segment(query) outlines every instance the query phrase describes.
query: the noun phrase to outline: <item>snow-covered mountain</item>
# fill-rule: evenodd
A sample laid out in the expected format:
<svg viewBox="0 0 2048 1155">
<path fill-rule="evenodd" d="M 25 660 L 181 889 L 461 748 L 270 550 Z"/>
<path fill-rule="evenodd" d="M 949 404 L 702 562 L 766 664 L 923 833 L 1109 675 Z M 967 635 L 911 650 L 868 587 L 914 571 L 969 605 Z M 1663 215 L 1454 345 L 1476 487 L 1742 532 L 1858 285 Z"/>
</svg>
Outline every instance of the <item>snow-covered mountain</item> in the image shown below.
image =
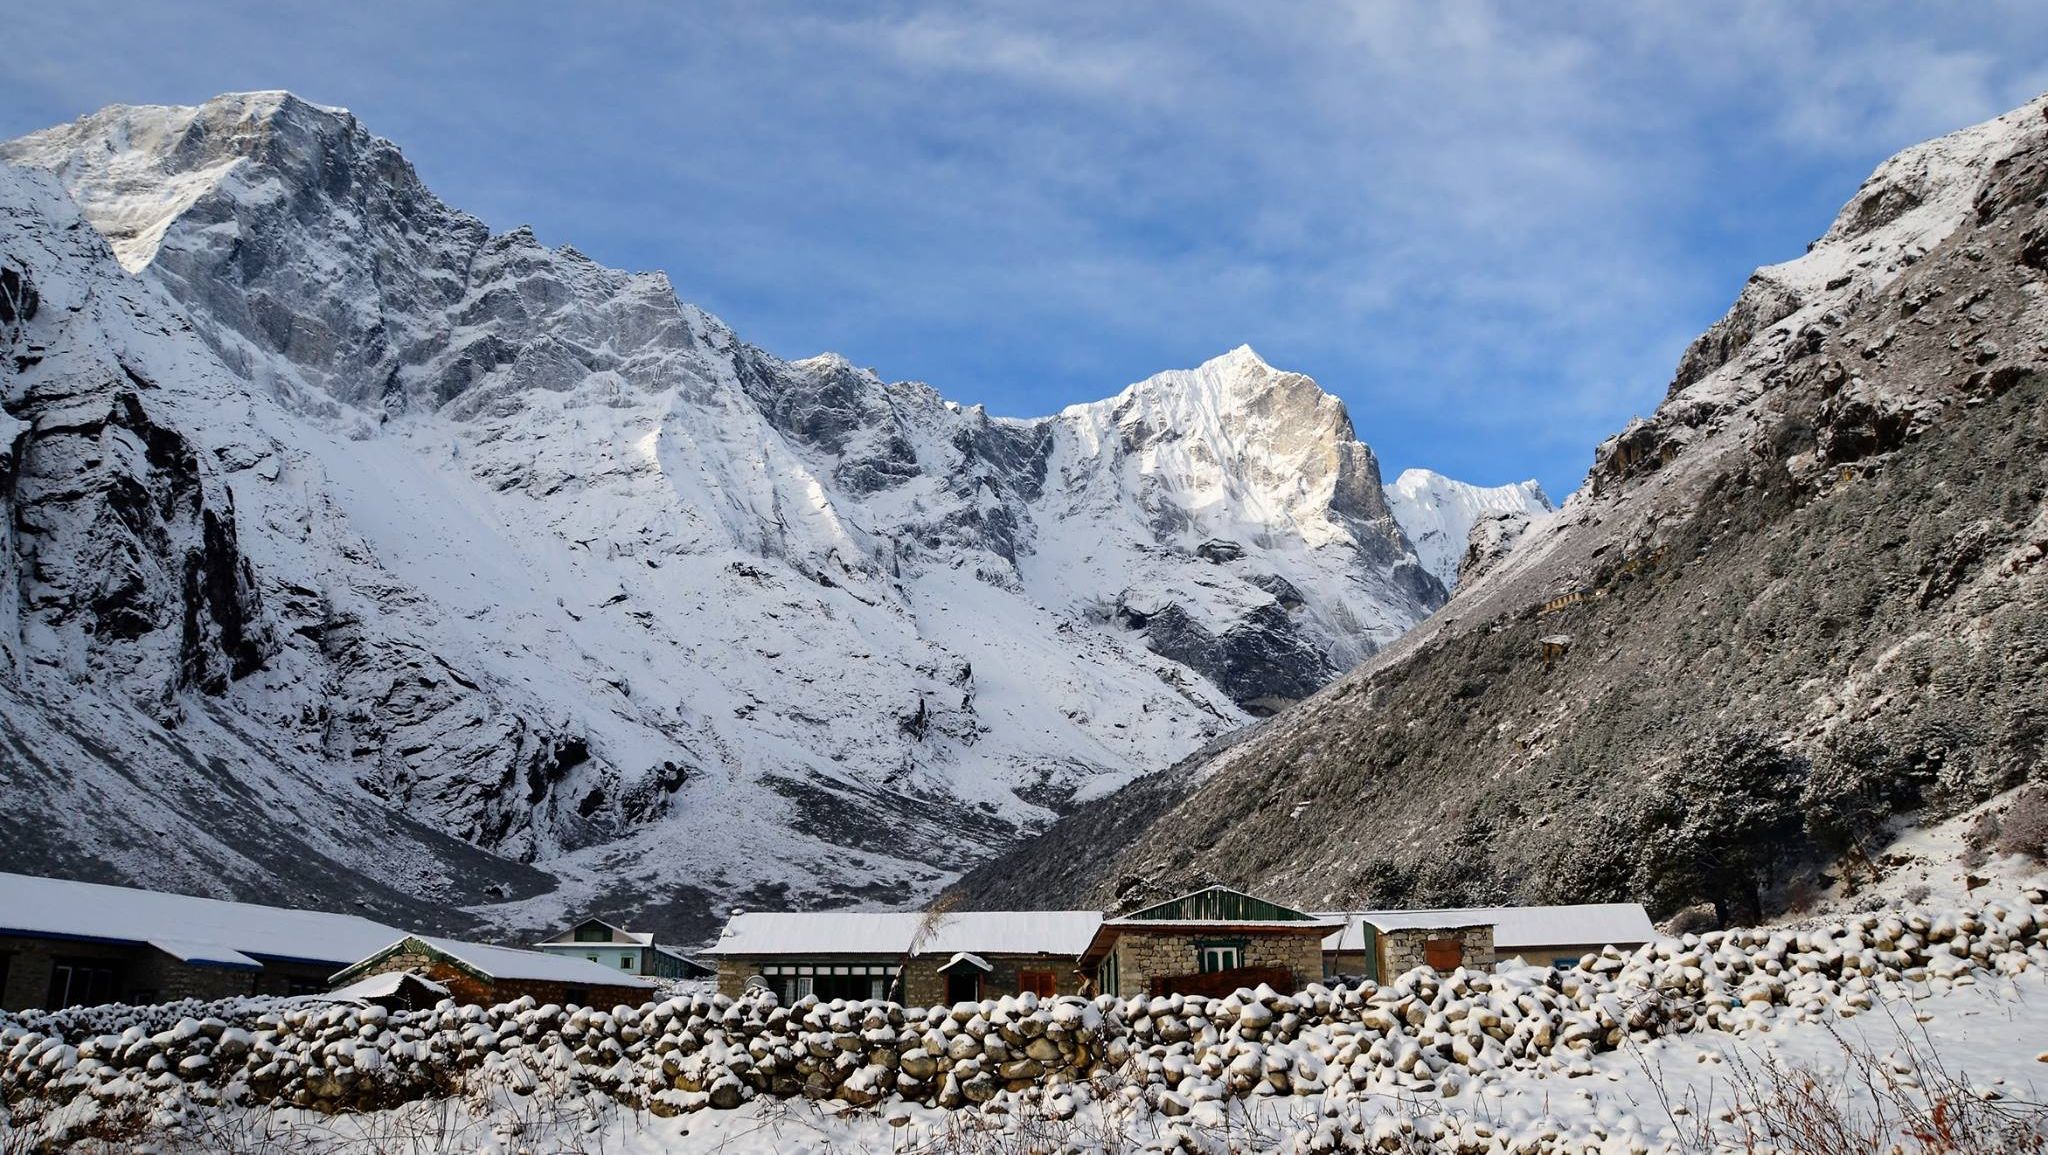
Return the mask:
<svg viewBox="0 0 2048 1155">
<path fill-rule="evenodd" d="M 273 900 L 354 899 L 397 918 L 459 902 L 498 924 L 541 924 L 566 909 L 605 908 L 689 935 L 726 901 L 816 904 L 908 902 L 1053 814 L 1311 692 L 1427 615 L 1446 592 L 1416 558 L 1340 401 L 1243 349 L 1042 420 L 1004 420 L 827 355 L 788 363 L 749 345 L 654 274 L 621 273 L 520 229 L 498 235 L 428 192 L 400 153 L 345 112 L 263 92 L 187 108 L 118 107 L 0 146 L 0 267 L 4 267 L 7 546 L 0 759 L 8 865 Z"/>
<path fill-rule="evenodd" d="M 1458 584 L 1461 562 L 1467 551 L 1473 530 L 1483 522 L 1494 522 L 1485 530 L 1489 540 L 1500 537 L 1517 538 L 1532 520 L 1552 511 L 1551 502 L 1535 480 L 1484 488 L 1460 482 L 1428 469 L 1410 468 L 1385 487 L 1387 503 L 1409 538 L 1424 567 L 1449 590 Z"/>
<path fill-rule="evenodd" d="M 1482 521 L 1468 539 L 1469 566 L 1442 611 L 1278 719 L 1073 811 L 1043 834 L 970 873 L 956 893 L 976 905 L 1138 903 L 1212 881 L 1249 887 L 1308 909 L 1395 905 L 1645 900 L 1659 916 L 1696 904 L 1744 922 L 1827 899 L 1859 907 L 1928 878 L 1927 841 L 1898 836 L 1967 814 L 1978 869 L 2005 814 L 2026 823 L 2048 739 L 2048 343 L 2048 95 L 2004 115 L 1901 152 L 1878 167 L 1802 255 L 1754 271 L 1725 315 L 1687 348 L 1660 405 L 1598 446 L 1587 479 L 1556 513 L 1534 519 L 1515 545 Z"/>
</svg>

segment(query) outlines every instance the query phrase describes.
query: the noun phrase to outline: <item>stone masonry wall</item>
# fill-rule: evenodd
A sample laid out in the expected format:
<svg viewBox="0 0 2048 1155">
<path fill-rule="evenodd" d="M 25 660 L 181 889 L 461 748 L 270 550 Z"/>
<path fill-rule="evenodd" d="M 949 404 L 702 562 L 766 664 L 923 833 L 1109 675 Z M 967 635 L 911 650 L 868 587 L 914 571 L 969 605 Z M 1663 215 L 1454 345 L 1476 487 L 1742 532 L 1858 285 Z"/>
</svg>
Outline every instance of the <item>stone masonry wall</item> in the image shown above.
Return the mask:
<svg viewBox="0 0 2048 1155">
<path fill-rule="evenodd" d="M 1987 977 L 2039 972 L 2048 962 L 2048 895 L 2037 890 L 2023 903 L 1972 911 L 1869 914 L 1810 930 L 1745 930 L 1659 941 L 1627 955 L 1612 946 L 1571 969 L 1512 968 L 1500 974 L 1418 969 L 1383 983 L 1282 994 L 1038 1000 L 1030 996 L 914 1012 L 886 1003 L 694 996 L 607 1010 L 518 1002 L 492 1007 L 441 1005 L 416 1012 L 237 1000 L 165 1021 L 165 1008 L 100 1008 L 55 1014 L 0 1015 L 0 1079 L 14 1126 L 50 1124 L 61 1140 L 79 1120 L 116 1128 L 125 1120 L 192 1119 L 226 1104 L 357 1111 L 454 1093 L 471 1076 L 524 1095 L 553 1080 L 657 1114 L 734 1107 L 761 1095 L 871 1106 L 885 1098 L 954 1107 L 1007 1093 L 1073 1089 L 1097 1076 L 1120 1075 L 1167 1116 L 1187 1113 L 1192 1103 L 1283 1093 L 1331 1100 L 1453 1092 L 1506 1068 L 1579 1073 L 1590 1055 L 1673 1033 L 1714 1030 L 1747 1033 L 1859 1013 Z"/>
<path fill-rule="evenodd" d="M 139 996 L 156 1003 L 191 998 L 210 1000 L 253 993 L 260 972 L 234 968 L 185 964 L 153 949 L 106 943 L 0 935 L 0 954 L 6 957 L 6 981 L 0 992 L 0 1008 L 15 1010 L 43 1007 L 48 999 L 53 968 L 58 959 L 80 959 L 108 965 L 120 975 L 114 997 L 120 1001 L 132 1001 Z"/>
<path fill-rule="evenodd" d="M 1296 987 L 1319 980 L 1322 973 L 1321 942 L 1327 928 L 1313 927 L 1300 930 L 1258 930 L 1192 931 L 1180 927 L 1172 931 L 1124 930 L 1113 947 L 1118 959 L 1118 996 L 1129 997 L 1146 993 L 1153 978 L 1196 973 L 1199 969 L 1198 944 L 1243 941 L 1243 965 L 1248 967 L 1281 966 L 1293 973 Z"/>
<path fill-rule="evenodd" d="M 1385 932 L 1381 935 L 1382 975 L 1398 975 L 1427 964 L 1426 945 L 1430 940 L 1453 939 L 1462 944 L 1462 966 L 1471 969 L 1491 970 L 1496 962 L 1493 940 L 1493 927 L 1489 925 L 1461 928 L 1423 929 L 1404 929 Z"/>
</svg>

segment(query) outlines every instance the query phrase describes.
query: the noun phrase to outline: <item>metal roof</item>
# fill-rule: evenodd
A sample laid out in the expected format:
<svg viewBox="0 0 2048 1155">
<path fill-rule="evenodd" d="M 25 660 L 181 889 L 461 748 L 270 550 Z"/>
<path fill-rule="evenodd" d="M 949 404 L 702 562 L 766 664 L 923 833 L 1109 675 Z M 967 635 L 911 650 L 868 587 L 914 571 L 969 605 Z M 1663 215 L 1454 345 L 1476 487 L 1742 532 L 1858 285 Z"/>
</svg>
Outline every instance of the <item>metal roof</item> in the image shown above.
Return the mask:
<svg viewBox="0 0 2048 1155">
<path fill-rule="evenodd" d="M 919 942 L 919 928 L 929 916 L 920 912 L 750 912 L 733 915 L 716 944 L 700 953 L 713 956 L 744 956 L 860 955 L 895 958 L 907 955 L 998 954 L 1039 954 L 1079 957 L 1103 919 L 1099 911 L 962 911 L 939 914 Z"/>
<path fill-rule="evenodd" d="M 333 976 L 335 981 L 343 980 L 414 942 L 488 979 L 552 982 L 575 986 L 619 986 L 653 989 L 657 983 L 634 973 L 594 963 L 585 958 L 412 934 L 391 942 Z"/>
<path fill-rule="evenodd" d="M 1198 923 L 1250 923 L 1313 922 L 1315 916 L 1217 884 L 1131 911 L 1112 920 L 1118 924 L 1145 922 Z"/>
<path fill-rule="evenodd" d="M 534 945 L 538 948 L 561 946 L 627 946 L 631 945 L 654 946 L 654 934 L 650 932 L 635 932 L 603 919 L 592 917 L 583 920 Z M 574 939 L 575 931 L 592 924 L 603 926 L 617 937 L 606 942 L 579 942 Z"/>
<path fill-rule="evenodd" d="M 263 957 L 343 966 L 403 936 L 403 931 L 358 916 L 227 901 L 115 886 L 0 872 L 0 933 L 148 945 L 186 963 L 257 969 Z"/>
<path fill-rule="evenodd" d="M 1327 916 L 1345 919 L 1343 930 L 1324 939 L 1324 950 L 1350 952 L 1365 950 L 1364 925 L 1368 923 L 1380 930 L 1451 928 L 1492 925 L 1496 951 L 1511 951 L 1559 946 L 1609 945 L 1636 946 L 1658 937 L 1642 904 L 1631 903 L 1575 905 L 1335 912 Z"/>
</svg>

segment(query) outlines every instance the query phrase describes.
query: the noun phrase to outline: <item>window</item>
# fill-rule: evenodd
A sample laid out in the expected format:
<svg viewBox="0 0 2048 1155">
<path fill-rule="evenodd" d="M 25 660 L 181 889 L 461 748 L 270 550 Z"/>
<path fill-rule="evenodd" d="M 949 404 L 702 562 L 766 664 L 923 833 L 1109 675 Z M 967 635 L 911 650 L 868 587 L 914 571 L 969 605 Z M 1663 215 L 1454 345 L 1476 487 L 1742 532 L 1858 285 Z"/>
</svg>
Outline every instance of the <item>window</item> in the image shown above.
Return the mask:
<svg viewBox="0 0 2048 1155">
<path fill-rule="evenodd" d="M 1438 938 L 1425 941 L 1424 960 L 1427 965 L 1439 971 L 1456 969 L 1463 964 L 1463 955 L 1462 942 L 1454 938 Z"/>
<path fill-rule="evenodd" d="M 112 961 L 59 958 L 54 962 L 46 1006 L 50 1009 L 60 1009 L 65 1007 L 99 1005 L 114 1001 L 119 997 L 121 984 L 118 964 Z"/>
<path fill-rule="evenodd" d="M 593 963 L 599 963 L 601 960 L 599 955 L 593 953 L 586 956 L 588 960 Z"/>
<path fill-rule="evenodd" d="M 1032 993 L 1042 997 L 1052 997 L 1056 994 L 1055 973 L 1049 970 L 1022 970 L 1018 976 L 1019 993 Z"/>
<path fill-rule="evenodd" d="M 626 954 L 622 954 L 619 959 L 619 965 L 621 969 L 628 970 L 633 970 L 633 961 L 631 956 Z"/>
<path fill-rule="evenodd" d="M 763 965 L 761 976 L 785 1006 L 809 995 L 824 1001 L 836 999 L 861 1000 L 886 998 L 897 969 L 894 965 L 876 962 L 829 963 L 796 961 Z"/>
<path fill-rule="evenodd" d="M 611 934 L 608 928 L 597 924 L 592 924 L 576 928 L 574 932 L 574 941 L 579 943 L 606 942 L 611 941 Z"/>
<path fill-rule="evenodd" d="M 946 973 L 947 1002 L 950 1006 L 965 1002 L 979 1002 L 981 997 L 981 973 L 969 965 L 961 965 Z"/>
<path fill-rule="evenodd" d="M 1242 948 L 1234 945 L 1204 945 L 1199 947 L 1199 973 L 1213 973 L 1236 969 L 1242 966 Z"/>
<path fill-rule="evenodd" d="M 876 990 L 880 980 L 874 976 L 864 975 L 829 975 L 819 974 L 812 977 L 810 993 L 815 994 L 822 1002 L 836 999 L 861 1000 L 879 997 Z"/>
<path fill-rule="evenodd" d="M 1099 966 L 1097 970 L 1097 982 L 1100 993 L 1112 995 L 1120 995 L 1120 973 L 1119 958 L 1116 952 L 1112 949 Z"/>
</svg>

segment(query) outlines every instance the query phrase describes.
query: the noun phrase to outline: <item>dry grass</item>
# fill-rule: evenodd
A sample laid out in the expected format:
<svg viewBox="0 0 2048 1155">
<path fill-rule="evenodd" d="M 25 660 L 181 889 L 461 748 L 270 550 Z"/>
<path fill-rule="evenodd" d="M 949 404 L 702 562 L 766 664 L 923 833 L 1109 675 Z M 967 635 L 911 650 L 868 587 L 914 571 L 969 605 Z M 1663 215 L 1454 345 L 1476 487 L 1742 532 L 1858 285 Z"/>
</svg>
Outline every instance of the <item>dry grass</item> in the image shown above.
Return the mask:
<svg viewBox="0 0 2048 1155">
<path fill-rule="evenodd" d="M 1775 1055 L 1731 1050 L 1725 1057 L 1731 1073 L 1722 1094 L 1690 1092 L 1678 1103 L 1665 1096 L 1665 1083 L 1653 1077 L 1665 1116 L 1679 1132 L 1678 1150 L 1688 1155 L 1727 1152 L 1781 1155 L 2048 1155 L 2048 1104 L 2012 1097 L 2009 1089 L 1973 1085 L 1963 1072 L 1950 1068 L 1924 1035 L 1900 1029 L 1898 1045 L 1886 1053 L 1832 1030 L 1844 1061 L 1840 1067 L 1789 1061 Z"/>
</svg>

